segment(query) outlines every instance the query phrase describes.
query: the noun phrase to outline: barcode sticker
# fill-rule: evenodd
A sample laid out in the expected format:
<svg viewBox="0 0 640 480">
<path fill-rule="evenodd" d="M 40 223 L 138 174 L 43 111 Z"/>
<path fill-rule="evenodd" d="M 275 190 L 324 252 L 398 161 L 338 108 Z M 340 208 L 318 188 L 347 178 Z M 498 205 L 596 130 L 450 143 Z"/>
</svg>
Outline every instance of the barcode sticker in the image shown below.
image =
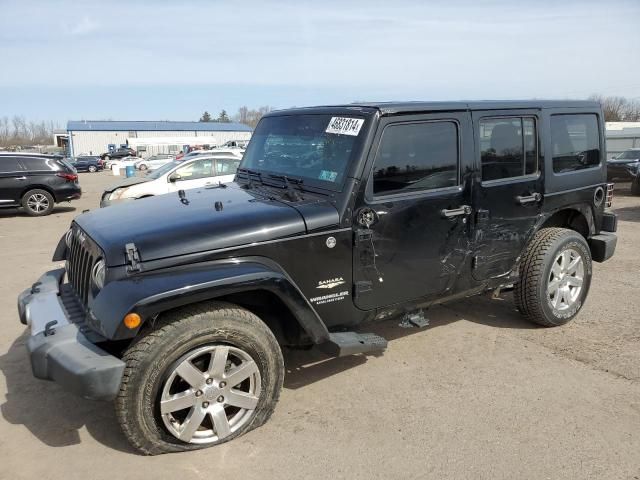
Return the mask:
<svg viewBox="0 0 640 480">
<path fill-rule="evenodd" d="M 332 117 L 326 129 L 326 133 L 335 134 L 357 136 L 364 122 L 364 119 L 353 118 L 343 117 Z"/>
</svg>

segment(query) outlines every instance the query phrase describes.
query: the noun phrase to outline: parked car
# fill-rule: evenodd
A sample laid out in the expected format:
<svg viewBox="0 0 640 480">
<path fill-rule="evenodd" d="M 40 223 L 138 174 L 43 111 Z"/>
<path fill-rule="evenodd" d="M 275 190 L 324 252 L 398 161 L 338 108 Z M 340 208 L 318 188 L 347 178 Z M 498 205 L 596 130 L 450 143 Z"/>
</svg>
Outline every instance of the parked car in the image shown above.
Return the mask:
<svg viewBox="0 0 640 480">
<path fill-rule="evenodd" d="M 111 169 L 115 164 L 119 168 L 124 168 L 128 166 L 135 166 L 136 162 L 142 160 L 138 157 L 133 157 L 129 156 L 118 159 L 105 160 L 105 169 Z"/>
<path fill-rule="evenodd" d="M 244 150 L 239 149 L 235 148 L 218 148 L 210 150 L 196 150 L 189 153 L 179 158 L 176 157 L 177 160 L 185 161 L 193 158 L 205 155 L 206 156 L 218 156 L 222 157 L 231 156 L 238 158 L 242 158 L 243 153 L 244 155 Z"/>
<path fill-rule="evenodd" d="M 625 151 L 613 158 L 607 161 L 607 176 L 610 181 L 620 180 L 623 181 L 631 181 L 631 190 L 633 194 L 640 195 L 640 148 L 633 148 Z"/>
<path fill-rule="evenodd" d="M 78 199 L 81 195 L 81 189 L 78 183 L 78 176 L 71 165 L 64 161 L 62 156 L 58 156 L 39 154 L 0 153 L 0 207 L 22 207 L 29 216 L 42 216 L 50 214 L 56 203 Z"/>
<path fill-rule="evenodd" d="M 38 290 L 26 289 L 18 299 L 20 320 L 32 326 L 27 344 L 35 376 L 53 380 L 87 398 L 115 400 L 117 419 L 135 449 L 147 454 L 193 450 L 229 441 L 265 423 L 276 407 L 285 374 L 282 347 L 318 347 L 332 356 L 382 353 L 388 342 L 378 334 L 362 333 L 364 322 L 388 319 L 419 327 L 429 324 L 422 310 L 430 305 L 512 288 L 517 309 L 530 321 L 548 327 L 566 324 L 582 310 L 594 276 L 593 263 L 609 260 L 616 248 L 616 215 L 609 210 L 611 190 L 606 181 L 603 114 L 599 103 L 570 101 L 512 101 L 506 102 L 390 103 L 292 109 L 269 113 L 260 120 L 233 183 L 183 191 L 80 214 L 60 241 L 52 260 L 66 263 L 66 269 L 51 270 L 38 280 Z M 62 304 L 80 305 L 70 313 L 62 309 Z"/>
<path fill-rule="evenodd" d="M 104 166 L 104 161 L 96 156 L 79 156 L 70 160 L 69 163 L 74 167 L 77 172 L 90 172 L 92 173 L 103 170 Z"/>
<path fill-rule="evenodd" d="M 107 152 L 100 154 L 100 158 L 107 161 L 111 159 L 120 159 L 131 156 L 134 157 L 136 156 L 136 152 L 134 149 L 127 147 L 121 147 L 111 152 Z"/>
<path fill-rule="evenodd" d="M 218 148 L 237 148 L 246 149 L 247 146 L 249 142 L 249 140 L 231 140 L 226 142 L 219 147 L 215 147 Z"/>
<path fill-rule="evenodd" d="M 147 158 L 136 161 L 134 165 L 136 169 L 144 171 L 147 170 L 151 171 L 156 169 L 174 160 L 176 158 L 170 154 L 157 154 Z"/>
<path fill-rule="evenodd" d="M 134 177 L 126 179 L 111 187 L 103 193 L 100 206 L 105 207 L 116 203 L 170 193 L 178 191 L 204 187 L 233 181 L 240 159 L 230 156 L 224 157 L 200 156 L 184 161 L 172 161 L 143 177 Z"/>
</svg>

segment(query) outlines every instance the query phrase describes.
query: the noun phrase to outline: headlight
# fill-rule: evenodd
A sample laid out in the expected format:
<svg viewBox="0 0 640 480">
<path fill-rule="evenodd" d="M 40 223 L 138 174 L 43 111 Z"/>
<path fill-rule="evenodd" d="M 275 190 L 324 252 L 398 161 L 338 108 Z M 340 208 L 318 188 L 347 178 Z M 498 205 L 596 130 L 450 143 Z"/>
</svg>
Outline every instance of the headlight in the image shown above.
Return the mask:
<svg viewBox="0 0 640 480">
<path fill-rule="evenodd" d="M 72 248 L 71 247 L 71 238 L 73 233 L 72 229 L 70 229 L 66 232 L 65 237 L 65 243 L 68 249 Z"/>
<path fill-rule="evenodd" d="M 92 269 L 92 275 L 91 273 L 92 280 L 94 284 L 99 290 L 103 288 L 106 272 L 106 265 L 104 259 L 99 259 L 94 265 Z"/>
<path fill-rule="evenodd" d="M 114 191 L 111 194 L 109 198 L 109 200 L 117 200 L 121 198 L 128 189 L 126 188 L 119 188 Z"/>
</svg>

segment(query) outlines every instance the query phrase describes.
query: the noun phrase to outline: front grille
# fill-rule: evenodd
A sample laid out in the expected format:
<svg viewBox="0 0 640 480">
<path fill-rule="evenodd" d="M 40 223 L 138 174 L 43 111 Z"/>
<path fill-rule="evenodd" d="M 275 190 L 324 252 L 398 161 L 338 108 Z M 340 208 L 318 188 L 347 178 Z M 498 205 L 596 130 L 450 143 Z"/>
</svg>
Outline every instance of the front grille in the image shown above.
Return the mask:
<svg viewBox="0 0 640 480">
<path fill-rule="evenodd" d="M 70 231 L 68 239 L 67 268 L 67 277 L 77 295 L 84 305 L 87 305 L 91 279 L 91 270 L 96 259 L 91 255 L 88 243 L 89 239 L 78 227 Z"/>
</svg>

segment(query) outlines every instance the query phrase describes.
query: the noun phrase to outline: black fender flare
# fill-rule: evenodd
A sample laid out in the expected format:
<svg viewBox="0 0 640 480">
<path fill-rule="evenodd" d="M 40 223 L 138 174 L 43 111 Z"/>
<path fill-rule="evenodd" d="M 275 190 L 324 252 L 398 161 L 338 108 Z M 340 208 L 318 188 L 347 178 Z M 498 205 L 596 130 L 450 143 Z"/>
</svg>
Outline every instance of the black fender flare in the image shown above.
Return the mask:
<svg viewBox="0 0 640 480">
<path fill-rule="evenodd" d="M 270 259 L 262 257 L 243 257 L 186 265 L 141 273 L 129 277 L 107 283 L 91 304 L 88 319 L 89 324 L 108 339 L 117 340 L 131 338 L 136 335 L 140 328 L 130 330 L 123 325 L 123 317 L 129 313 L 137 313 L 143 318 L 143 323 L 164 311 L 193 303 L 214 299 L 229 294 L 257 290 L 266 290 L 278 296 L 290 310 L 302 328 L 315 344 L 324 343 L 329 337 L 329 333 L 324 323 L 295 283 L 281 267 Z"/>
</svg>

